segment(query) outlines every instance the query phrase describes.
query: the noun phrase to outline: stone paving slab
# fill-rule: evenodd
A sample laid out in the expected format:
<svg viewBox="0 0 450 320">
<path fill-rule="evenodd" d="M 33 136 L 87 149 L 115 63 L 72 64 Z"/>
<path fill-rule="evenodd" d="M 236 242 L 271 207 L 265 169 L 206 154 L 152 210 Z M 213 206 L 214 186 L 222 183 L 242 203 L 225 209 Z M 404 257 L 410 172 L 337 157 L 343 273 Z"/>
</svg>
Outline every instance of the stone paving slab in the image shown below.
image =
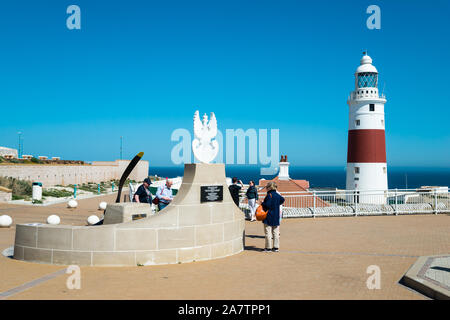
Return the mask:
<svg viewBox="0 0 450 320">
<path fill-rule="evenodd" d="M 402 279 L 402 283 L 411 288 L 431 298 L 441 300 L 450 300 L 450 255 L 437 255 L 433 256 L 422 256 L 413 264 Z"/>
<path fill-rule="evenodd" d="M 63 274 L 50 278 L 46 277 L 59 271 L 63 267 L 19 261 L 0 255 L 0 293 L 15 290 L 7 299 L 157 299 L 262 299 L 389 299 L 427 299 L 425 295 L 398 283 L 407 270 L 421 256 L 448 256 L 450 239 L 450 214 L 432 215 L 351 217 L 333 217 L 322 219 L 283 219 L 281 227 L 281 244 L 279 253 L 264 253 L 259 250 L 264 247 L 264 231 L 261 222 L 246 222 L 246 234 L 245 251 L 229 258 L 191 263 L 161 266 L 123 267 L 81 267 L 81 290 L 69 290 L 65 284 L 70 274 Z M 92 214 L 101 215 L 97 205 L 101 201 L 114 202 L 115 194 L 101 197 L 81 200 L 77 209 L 68 209 L 64 203 L 45 207 L 19 206 L 8 204 L 0 204 L 0 214 L 10 214 L 15 222 L 10 228 L 0 228 L 0 253 L 14 244 L 16 223 L 44 222 L 49 214 L 59 214 L 62 224 L 73 225 L 85 225 L 87 217 Z M 381 273 L 381 289 L 370 289 L 366 286 L 369 275 L 367 268 L 372 265 L 379 266 Z M 16 288 L 24 288 L 25 284 L 26 290 L 18 292 Z"/>
</svg>

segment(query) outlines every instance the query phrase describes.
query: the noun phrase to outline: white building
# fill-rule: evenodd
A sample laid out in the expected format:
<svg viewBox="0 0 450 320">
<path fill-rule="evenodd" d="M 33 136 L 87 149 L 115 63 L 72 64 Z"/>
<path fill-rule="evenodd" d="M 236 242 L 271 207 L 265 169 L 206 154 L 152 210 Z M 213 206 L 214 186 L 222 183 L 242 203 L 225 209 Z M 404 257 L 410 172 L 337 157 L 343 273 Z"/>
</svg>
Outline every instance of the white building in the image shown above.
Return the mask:
<svg viewBox="0 0 450 320">
<path fill-rule="evenodd" d="M 4 157 L 5 156 L 12 156 L 14 158 L 18 158 L 18 153 L 17 149 L 15 149 L 4 147 L 0 147 L 0 156 Z"/>
</svg>

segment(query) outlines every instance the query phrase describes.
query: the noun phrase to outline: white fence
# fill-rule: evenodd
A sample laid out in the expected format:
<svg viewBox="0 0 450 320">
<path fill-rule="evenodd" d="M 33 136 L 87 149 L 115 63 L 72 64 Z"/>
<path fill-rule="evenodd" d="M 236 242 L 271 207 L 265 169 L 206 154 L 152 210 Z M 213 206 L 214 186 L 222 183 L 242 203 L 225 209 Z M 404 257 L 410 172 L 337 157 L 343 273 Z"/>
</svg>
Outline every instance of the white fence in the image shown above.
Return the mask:
<svg viewBox="0 0 450 320">
<path fill-rule="evenodd" d="M 373 190 L 369 191 L 353 190 L 310 191 L 306 192 L 289 192 L 281 193 L 285 199 L 282 211 L 283 218 L 300 217 L 318 217 L 341 216 L 376 215 L 427 214 L 450 213 L 450 195 L 448 190 L 424 189 L 395 189 L 391 190 Z M 240 207 L 247 215 L 249 210 L 244 195 L 240 200 Z M 261 194 L 259 200 L 262 200 L 265 195 Z"/>
</svg>

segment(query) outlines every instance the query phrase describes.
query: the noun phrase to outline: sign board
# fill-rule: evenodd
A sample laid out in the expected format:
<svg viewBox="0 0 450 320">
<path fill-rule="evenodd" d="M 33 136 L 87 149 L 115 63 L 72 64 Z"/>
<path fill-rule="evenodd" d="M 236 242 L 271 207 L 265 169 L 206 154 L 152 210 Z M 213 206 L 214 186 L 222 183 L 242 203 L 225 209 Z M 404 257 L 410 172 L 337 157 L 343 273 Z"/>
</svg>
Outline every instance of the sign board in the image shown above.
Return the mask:
<svg viewBox="0 0 450 320">
<path fill-rule="evenodd" d="M 217 185 L 215 186 L 201 186 L 201 197 L 200 201 L 203 202 L 211 202 L 222 201 L 223 199 L 223 185 Z"/>
<path fill-rule="evenodd" d="M 142 219 L 147 217 L 147 214 L 133 214 L 132 217 L 133 222 L 135 220 L 137 220 Z"/>
</svg>

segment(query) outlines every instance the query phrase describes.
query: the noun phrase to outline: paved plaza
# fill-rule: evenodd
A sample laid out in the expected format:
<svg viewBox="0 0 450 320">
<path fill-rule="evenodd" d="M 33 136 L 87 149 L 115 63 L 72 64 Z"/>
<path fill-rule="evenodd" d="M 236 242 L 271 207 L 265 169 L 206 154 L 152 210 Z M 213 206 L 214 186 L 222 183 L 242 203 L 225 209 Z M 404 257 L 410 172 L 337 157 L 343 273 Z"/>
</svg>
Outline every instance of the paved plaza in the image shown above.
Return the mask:
<svg viewBox="0 0 450 320">
<path fill-rule="evenodd" d="M 423 256 L 449 257 L 450 249 L 450 214 L 429 215 L 284 219 L 281 226 L 280 253 L 264 253 L 259 251 L 264 245 L 264 234 L 261 222 L 246 222 L 246 250 L 240 254 L 221 259 L 183 264 L 139 267 L 81 267 L 81 289 L 68 289 L 66 285 L 68 275 L 64 273 L 65 266 L 49 265 L 18 261 L 0 256 L 0 299 L 428 299 L 427 297 L 399 283 L 408 270 Z M 15 223 L 44 222 L 49 214 L 58 214 L 61 218 L 61 224 L 84 225 L 87 217 L 93 214 L 102 215 L 97 209 L 99 201 L 114 202 L 115 194 L 102 197 L 80 200 L 78 209 L 69 209 L 63 204 L 41 207 L 0 204 L 0 214 L 7 214 L 13 217 L 14 225 L 10 228 L 0 228 L 0 252 L 14 244 Z M 433 259 L 423 275 L 449 284 L 448 260 Z M 368 289 L 366 282 L 372 273 L 367 273 L 367 268 L 374 265 L 380 267 L 380 289 Z"/>
</svg>

